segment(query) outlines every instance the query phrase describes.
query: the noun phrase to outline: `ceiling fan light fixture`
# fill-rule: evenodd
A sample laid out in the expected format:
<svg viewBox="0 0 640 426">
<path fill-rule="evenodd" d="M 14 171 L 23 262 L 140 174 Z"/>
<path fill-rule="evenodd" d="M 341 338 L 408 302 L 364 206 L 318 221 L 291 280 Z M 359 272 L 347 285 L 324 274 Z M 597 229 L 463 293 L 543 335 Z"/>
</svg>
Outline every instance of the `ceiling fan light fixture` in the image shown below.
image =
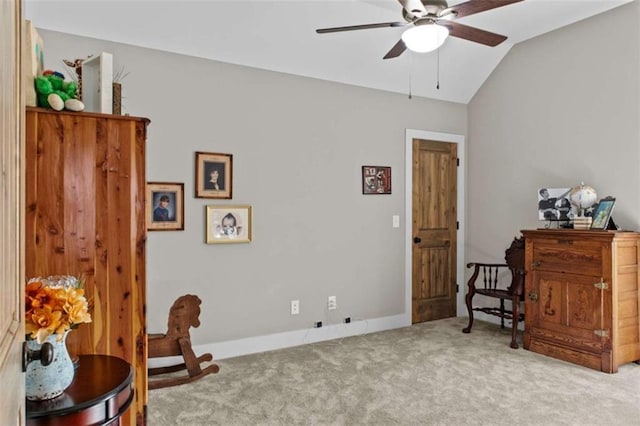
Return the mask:
<svg viewBox="0 0 640 426">
<path fill-rule="evenodd" d="M 424 25 L 417 25 L 405 31 L 402 36 L 402 40 L 405 44 L 407 48 L 415 52 L 424 53 L 438 49 L 442 45 L 449 34 L 449 30 L 443 26 L 435 24 L 426 24 Z"/>
</svg>

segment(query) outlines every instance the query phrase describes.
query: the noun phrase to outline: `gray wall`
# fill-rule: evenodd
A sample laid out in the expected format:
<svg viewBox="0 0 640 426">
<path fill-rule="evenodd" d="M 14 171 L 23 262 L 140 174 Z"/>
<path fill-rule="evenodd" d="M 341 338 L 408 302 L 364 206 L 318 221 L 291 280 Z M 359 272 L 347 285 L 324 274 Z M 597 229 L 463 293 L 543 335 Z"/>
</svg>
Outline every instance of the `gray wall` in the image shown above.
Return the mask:
<svg viewBox="0 0 640 426">
<path fill-rule="evenodd" d="M 169 306 L 178 295 L 194 292 L 203 300 L 200 328 L 191 332 L 196 345 L 309 329 L 315 320 L 337 324 L 345 317 L 368 320 L 404 314 L 405 288 L 404 222 L 398 229 L 392 228 L 392 214 L 404 218 L 405 128 L 466 135 L 467 106 L 394 94 L 227 64 L 43 30 L 46 68 L 65 69 L 60 61 L 105 51 L 113 54 L 115 71 L 122 66 L 130 73 L 123 82 L 125 112 L 150 118 L 147 158 L 147 181 L 185 182 L 185 231 L 148 232 L 148 331 L 164 332 Z M 253 242 L 247 244 L 205 245 L 204 240 L 205 205 L 246 203 L 253 205 Z M 194 151 L 233 153 L 233 199 L 220 201 L 194 198 Z M 393 195 L 361 196 L 361 165 L 384 165 L 392 167 Z M 300 299 L 301 314 L 293 317 L 289 312 L 291 299 Z M 326 312 L 328 295 L 337 295 L 338 311 Z"/>
<path fill-rule="evenodd" d="M 639 3 L 636 1 L 603 14 L 522 43 L 514 47 L 470 102 L 469 107 L 467 214 L 467 259 L 493 259 L 521 229 L 541 227 L 546 223 L 537 220 L 537 189 L 543 187 L 573 187 L 583 181 L 597 190 L 599 196 L 617 196 L 614 218 L 624 229 L 639 230 L 640 186 L 640 131 L 640 65 Z"/>
<path fill-rule="evenodd" d="M 130 74 L 123 82 L 125 112 L 150 118 L 147 180 L 185 182 L 186 228 L 184 232 L 150 232 L 148 242 L 148 330 L 163 332 L 170 303 L 180 294 L 194 292 L 203 299 L 202 326 L 192 332 L 196 344 L 236 341 L 243 338 L 308 329 L 316 319 L 335 324 L 345 316 L 370 320 L 404 313 L 404 224 L 398 229 L 391 228 L 391 215 L 404 216 L 404 129 L 409 128 L 466 135 L 466 257 L 470 260 L 495 260 L 520 229 L 543 226 L 537 219 L 536 196 L 538 187 L 571 187 L 582 181 L 596 188 L 600 195 L 616 195 L 615 219 L 626 229 L 639 228 L 640 92 L 640 7 L 636 2 L 515 46 L 467 106 L 438 102 L 243 67 L 41 30 L 45 40 L 45 66 L 61 70 L 60 60 L 106 51 L 114 54 L 115 70 L 123 65 Z M 251 244 L 218 246 L 203 244 L 205 204 L 248 203 L 254 207 L 254 240 Z M 234 199 L 226 202 L 193 198 L 194 151 L 225 152 L 234 154 Z M 389 196 L 360 196 L 360 166 L 365 164 L 393 166 L 393 194 Z M 327 295 L 337 295 L 339 310 L 329 315 L 325 308 Z M 301 301 L 301 315 L 289 316 L 289 300 Z"/>
</svg>

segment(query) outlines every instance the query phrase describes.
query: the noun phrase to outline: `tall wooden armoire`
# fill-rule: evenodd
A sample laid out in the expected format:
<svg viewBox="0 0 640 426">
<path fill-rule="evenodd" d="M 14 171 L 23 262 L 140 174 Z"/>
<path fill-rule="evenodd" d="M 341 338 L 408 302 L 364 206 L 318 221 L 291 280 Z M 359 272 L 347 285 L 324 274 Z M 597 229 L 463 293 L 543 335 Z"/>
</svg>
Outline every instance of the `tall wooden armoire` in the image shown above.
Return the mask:
<svg viewBox="0 0 640 426">
<path fill-rule="evenodd" d="M 70 333 L 67 341 L 70 352 L 78 354 L 105 354 L 119 357 L 134 365 L 135 400 L 121 422 L 125 425 L 144 424 L 147 398 L 146 296 L 145 243 L 146 239 L 145 210 L 145 148 L 148 119 L 92 113 L 84 113 L 26 108 L 26 148 L 25 159 L 26 179 L 25 256 L 27 277 L 45 276 L 63 274 L 84 276 L 86 294 L 91 305 L 92 323 L 81 325 Z M 109 373 L 96 371 L 96 375 Z"/>
</svg>

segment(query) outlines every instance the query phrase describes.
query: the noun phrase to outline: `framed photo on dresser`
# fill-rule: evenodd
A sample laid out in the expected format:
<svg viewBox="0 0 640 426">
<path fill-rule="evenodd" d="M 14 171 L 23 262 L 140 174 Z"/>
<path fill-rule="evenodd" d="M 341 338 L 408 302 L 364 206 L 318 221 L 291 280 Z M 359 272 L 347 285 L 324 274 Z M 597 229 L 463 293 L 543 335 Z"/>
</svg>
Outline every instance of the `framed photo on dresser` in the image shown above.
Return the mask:
<svg viewBox="0 0 640 426">
<path fill-rule="evenodd" d="M 615 204 L 616 199 L 612 197 L 605 197 L 599 201 L 597 207 L 594 211 L 592 217 L 591 229 L 598 229 L 603 230 L 608 228 L 609 221 L 611 220 L 611 214 Z"/>
</svg>

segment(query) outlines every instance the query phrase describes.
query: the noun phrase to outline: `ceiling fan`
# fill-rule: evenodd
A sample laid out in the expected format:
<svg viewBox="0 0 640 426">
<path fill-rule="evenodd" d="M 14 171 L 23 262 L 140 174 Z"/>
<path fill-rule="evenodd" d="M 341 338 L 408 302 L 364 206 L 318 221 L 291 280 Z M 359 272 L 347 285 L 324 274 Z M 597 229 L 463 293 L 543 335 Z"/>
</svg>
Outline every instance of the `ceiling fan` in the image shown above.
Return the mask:
<svg viewBox="0 0 640 426">
<path fill-rule="evenodd" d="M 449 35 L 489 46 L 496 46 L 506 40 L 505 36 L 455 22 L 453 20 L 522 1 L 524 0 L 471 0 L 448 7 L 446 0 L 398 0 L 402 7 L 402 16 L 406 22 L 391 22 L 359 25 L 317 29 L 316 32 L 320 34 L 375 28 L 413 26 L 404 33 L 401 38 L 382 59 L 388 59 L 398 57 L 408 48 L 419 52 L 426 52 L 437 49 Z"/>
</svg>

